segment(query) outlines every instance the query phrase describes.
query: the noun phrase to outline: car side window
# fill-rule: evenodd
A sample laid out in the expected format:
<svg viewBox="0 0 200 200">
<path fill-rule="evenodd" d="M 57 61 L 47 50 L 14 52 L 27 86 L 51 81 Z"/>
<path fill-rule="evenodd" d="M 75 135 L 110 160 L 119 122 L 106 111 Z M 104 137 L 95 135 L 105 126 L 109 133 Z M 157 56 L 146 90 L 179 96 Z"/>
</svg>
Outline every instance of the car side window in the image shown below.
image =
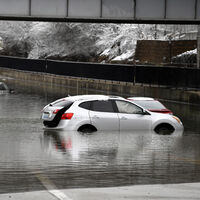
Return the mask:
<svg viewBox="0 0 200 200">
<path fill-rule="evenodd" d="M 90 110 L 90 102 L 84 102 L 80 104 L 79 107 L 89 110 Z"/>
<path fill-rule="evenodd" d="M 124 101 L 115 101 L 118 109 L 119 113 L 136 114 L 141 114 L 143 112 L 142 108 L 139 107 L 131 103 Z"/>
<path fill-rule="evenodd" d="M 91 110 L 101 112 L 114 112 L 113 106 L 111 101 L 107 100 L 99 100 L 97 101 L 92 101 L 91 104 Z"/>
</svg>

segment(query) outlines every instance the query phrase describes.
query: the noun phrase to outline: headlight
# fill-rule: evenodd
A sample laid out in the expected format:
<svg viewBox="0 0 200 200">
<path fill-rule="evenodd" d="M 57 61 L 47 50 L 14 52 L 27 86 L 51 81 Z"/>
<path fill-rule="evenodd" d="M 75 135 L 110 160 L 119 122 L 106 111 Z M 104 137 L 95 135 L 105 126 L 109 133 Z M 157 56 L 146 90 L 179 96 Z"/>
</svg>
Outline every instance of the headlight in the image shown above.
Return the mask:
<svg viewBox="0 0 200 200">
<path fill-rule="evenodd" d="M 178 117 L 174 116 L 172 116 L 177 122 L 181 124 L 182 123 L 180 119 Z"/>
</svg>

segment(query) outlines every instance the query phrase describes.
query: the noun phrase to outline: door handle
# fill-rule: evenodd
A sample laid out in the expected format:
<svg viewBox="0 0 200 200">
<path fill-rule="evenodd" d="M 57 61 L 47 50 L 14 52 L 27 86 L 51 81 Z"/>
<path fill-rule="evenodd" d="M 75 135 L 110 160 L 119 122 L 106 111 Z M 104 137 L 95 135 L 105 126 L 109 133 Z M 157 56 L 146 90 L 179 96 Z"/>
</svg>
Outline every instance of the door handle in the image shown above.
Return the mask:
<svg viewBox="0 0 200 200">
<path fill-rule="evenodd" d="M 127 120 L 127 118 L 125 117 L 121 117 L 121 120 Z"/>
<path fill-rule="evenodd" d="M 100 117 L 99 117 L 95 115 L 95 116 L 92 117 L 95 119 L 100 119 Z"/>
</svg>

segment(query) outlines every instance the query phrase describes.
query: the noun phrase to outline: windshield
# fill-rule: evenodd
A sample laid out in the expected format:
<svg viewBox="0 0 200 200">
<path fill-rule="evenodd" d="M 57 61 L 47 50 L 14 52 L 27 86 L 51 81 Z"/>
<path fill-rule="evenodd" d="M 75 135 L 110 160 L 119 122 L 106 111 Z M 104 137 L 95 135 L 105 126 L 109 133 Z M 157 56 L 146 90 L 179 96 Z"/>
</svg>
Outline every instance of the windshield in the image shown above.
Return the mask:
<svg viewBox="0 0 200 200">
<path fill-rule="evenodd" d="M 158 101 L 143 100 L 138 100 L 136 101 L 135 102 L 135 103 L 149 110 L 155 110 L 153 109 L 157 110 L 166 109 L 166 107 Z"/>
</svg>

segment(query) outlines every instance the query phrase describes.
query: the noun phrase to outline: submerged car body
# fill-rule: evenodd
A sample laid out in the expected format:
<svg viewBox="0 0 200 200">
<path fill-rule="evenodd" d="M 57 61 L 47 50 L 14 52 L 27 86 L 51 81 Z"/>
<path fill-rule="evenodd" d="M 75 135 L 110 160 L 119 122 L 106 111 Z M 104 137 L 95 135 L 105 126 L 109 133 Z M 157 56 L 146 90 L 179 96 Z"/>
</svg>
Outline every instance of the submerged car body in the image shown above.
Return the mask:
<svg viewBox="0 0 200 200">
<path fill-rule="evenodd" d="M 0 82 L 0 94 L 3 94 L 11 92 L 10 91 L 8 87 L 4 82 Z"/>
<path fill-rule="evenodd" d="M 81 95 L 77 96 L 74 96 L 63 98 L 51 103 L 44 107 L 42 111 L 42 119 L 44 124 L 46 128 L 57 129 L 75 130 L 84 132 L 89 131 L 98 131 L 96 130 L 104 131 L 109 130 L 115 131 L 146 130 L 153 130 L 158 133 L 158 132 L 165 131 L 171 133 L 175 130 L 179 129 L 183 129 L 182 122 L 176 117 L 171 115 L 167 115 L 156 113 L 150 112 L 141 107 L 134 103 L 121 97 L 108 96 L 102 95 Z"/>
<path fill-rule="evenodd" d="M 173 114 L 173 112 L 164 106 L 161 102 L 156 99 L 148 97 L 129 97 L 128 100 L 132 101 L 148 110 L 152 112 L 154 112 L 166 114 Z"/>
</svg>

